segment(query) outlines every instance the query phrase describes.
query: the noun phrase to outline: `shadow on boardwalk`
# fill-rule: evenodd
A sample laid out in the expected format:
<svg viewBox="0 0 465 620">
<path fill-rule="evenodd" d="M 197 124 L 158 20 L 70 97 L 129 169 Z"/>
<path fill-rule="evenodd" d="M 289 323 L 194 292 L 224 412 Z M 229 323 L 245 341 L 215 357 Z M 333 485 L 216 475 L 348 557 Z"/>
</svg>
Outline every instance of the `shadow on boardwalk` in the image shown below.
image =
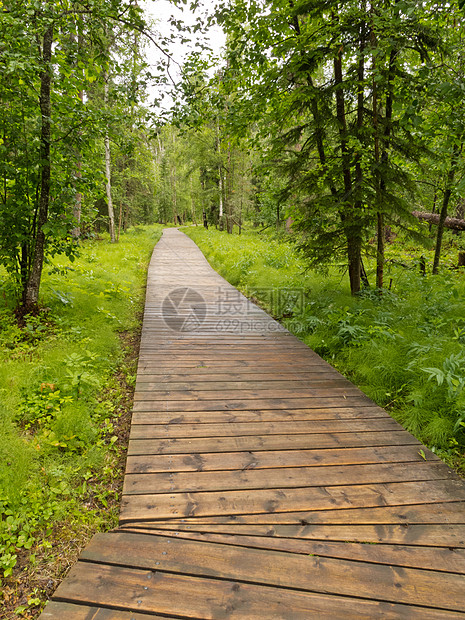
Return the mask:
<svg viewBox="0 0 465 620">
<path fill-rule="evenodd" d="M 179 231 L 168 228 L 155 249 L 148 276 L 148 290 L 119 529 L 95 536 L 41 615 L 44 620 L 179 618 L 345 618 L 410 618 L 433 619 L 465 617 L 465 484 L 444 464 L 341 375 L 214 272 L 194 243 Z"/>
</svg>

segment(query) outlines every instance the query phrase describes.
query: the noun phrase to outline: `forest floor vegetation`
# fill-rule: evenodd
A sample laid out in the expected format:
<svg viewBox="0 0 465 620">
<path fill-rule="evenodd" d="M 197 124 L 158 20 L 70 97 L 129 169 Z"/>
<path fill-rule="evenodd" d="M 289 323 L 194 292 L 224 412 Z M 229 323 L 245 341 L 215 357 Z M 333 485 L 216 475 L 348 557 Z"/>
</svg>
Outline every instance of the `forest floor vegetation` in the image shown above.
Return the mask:
<svg viewBox="0 0 465 620">
<path fill-rule="evenodd" d="M 0 575 L 2 579 L 0 605 L 4 619 L 38 617 L 48 598 L 94 533 L 108 530 L 117 525 L 137 363 L 147 267 L 154 246 L 161 234 L 162 226 L 135 227 L 121 236 L 118 244 L 111 244 L 107 238 L 83 241 L 78 258 L 71 265 L 65 257 L 45 266 L 39 315 L 26 315 L 20 326 L 14 317 L 14 286 L 7 279 L 0 285 L 0 426 Z"/>
</svg>

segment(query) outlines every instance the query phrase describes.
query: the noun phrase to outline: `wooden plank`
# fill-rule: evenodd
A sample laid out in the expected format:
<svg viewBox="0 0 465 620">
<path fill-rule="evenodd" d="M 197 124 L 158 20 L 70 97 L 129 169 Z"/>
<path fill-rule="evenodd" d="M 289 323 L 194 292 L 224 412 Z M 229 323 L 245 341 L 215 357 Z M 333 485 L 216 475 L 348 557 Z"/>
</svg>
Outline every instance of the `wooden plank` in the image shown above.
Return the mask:
<svg viewBox="0 0 465 620">
<path fill-rule="evenodd" d="M 238 351 L 235 346 L 233 350 L 229 351 L 207 352 L 203 353 L 185 352 L 174 353 L 164 352 L 142 353 L 138 359 L 152 363 L 181 362 L 196 362 L 203 361 L 207 363 L 215 364 L 219 361 L 226 363 L 236 361 L 240 363 L 246 357 L 249 364 L 254 362 L 256 369 L 259 368 L 262 363 L 268 365 L 273 362 L 275 365 L 284 364 L 292 364 L 300 366 L 300 364 L 309 365 L 313 357 L 313 362 L 319 365 L 321 364 L 320 360 L 305 351 L 293 354 L 291 349 L 287 355 L 284 351 L 270 354 L 258 348 L 254 351 Z"/>
<path fill-rule="evenodd" d="M 141 569 L 152 569 L 174 573 L 216 578 L 263 585 L 277 586 L 285 592 L 287 588 L 380 600 L 426 606 L 431 605 L 431 593 L 435 592 L 434 607 L 459 611 L 465 610 L 465 575 L 407 568 L 400 570 L 378 564 L 322 557 L 306 556 L 268 550 L 253 549 L 160 536 L 151 536 L 134 533 L 115 533 L 110 535 L 96 535 L 83 552 L 82 559 L 88 562 L 117 565 Z"/>
<path fill-rule="evenodd" d="M 317 368 L 322 368 L 321 362 L 316 359 L 295 360 L 245 359 L 243 357 L 236 359 L 228 359 L 220 358 L 211 360 L 201 356 L 197 356 L 189 358 L 171 358 L 165 355 L 160 358 L 154 359 L 147 359 L 139 358 L 138 369 L 138 374 L 153 374 L 157 372 L 179 372 L 185 369 L 205 369 L 211 372 L 219 371 L 220 372 L 242 372 L 246 370 L 254 373 L 267 371 L 272 369 L 278 373 L 282 370 L 295 371 L 300 372 Z"/>
<path fill-rule="evenodd" d="M 216 400 L 210 399 L 204 400 L 188 399 L 186 394 L 186 399 L 178 400 L 165 398 L 149 401 L 139 401 L 134 403 L 133 411 L 153 411 L 162 408 L 166 411 L 217 411 L 222 410 L 226 411 L 274 409 L 289 408 L 319 408 L 336 407 L 373 406 L 373 401 L 363 396 L 346 396 L 342 395 L 336 398 L 326 397 L 318 397 L 293 398 L 289 397 L 275 398 L 261 398 L 245 399 L 237 398 L 225 399 L 220 397 Z"/>
<path fill-rule="evenodd" d="M 248 490 L 136 495 L 123 495 L 119 522 L 165 519 L 199 516 L 218 516 L 222 515 L 304 511 L 333 510 L 348 508 L 363 508 L 383 505 L 398 506 L 406 504 L 465 500 L 465 487 L 460 480 L 447 480 L 433 481 L 425 481 L 362 485 L 298 488 L 288 490 L 276 489 L 262 489 Z"/>
<path fill-rule="evenodd" d="M 276 359 L 278 355 L 283 354 L 293 359 L 296 356 L 305 355 L 307 351 L 306 345 L 298 341 L 291 341 L 285 342 L 278 340 L 271 341 L 264 338 L 254 342 L 249 339 L 242 342 L 240 338 L 225 340 L 218 336 L 213 343 L 207 343 L 197 342 L 193 346 L 187 347 L 181 341 L 179 344 L 171 343 L 165 345 L 158 340 L 152 343 L 142 343 L 140 351 L 144 356 L 163 356 L 165 351 L 168 356 L 190 357 L 189 356 L 207 355 L 212 358 L 217 356 L 222 358 L 230 356 L 253 357 L 257 356 L 259 357 L 271 355 L 272 359 Z"/>
<path fill-rule="evenodd" d="M 155 524 L 151 529 L 142 525 L 136 529 L 134 526 L 122 527 L 121 531 L 163 535 L 178 538 L 220 543 L 251 548 L 265 549 L 308 555 L 346 559 L 356 561 L 385 564 L 389 566 L 404 566 L 428 570 L 465 574 L 465 550 L 456 548 L 408 546 L 379 543 L 374 545 L 369 543 L 342 542 L 325 541 L 238 534 L 232 533 L 223 534 L 193 530 L 169 530 L 169 528 L 157 528 Z"/>
<path fill-rule="evenodd" d="M 372 432 L 344 433 L 332 432 L 316 434 L 311 433 L 294 435 L 290 434 L 276 435 L 259 435 L 227 437 L 195 438 L 137 439 L 130 440 L 128 448 L 128 455 L 159 454 L 176 454 L 212 452 L 220 453 L 233 451 L 278 450 L 285 448 L 289 450 L 364 447 L 372 446 L 417 445 L 421 449 L 421 443 L 404 430 L 392 430 L 388 432 Z"/>
<path fill-rule="evenodd" d="M 344 401 L 350 397 L 357 403 L 373 403 L 354 386 L 349 387 L 319 388 L 287 389 L 271 390 L 264 389 L 250 390 L 221 390 L 197 390 L 194 388 L 181 391 L 167 389 L 150 392 L 136 392 L 134 395 L 135 404 L 160 401 L 164 401 L 168 399 L 177 401 L 208 400 L 213 400 L 217 399 L 226 400 L 236 400 L 240 395 L 240 400 L 275 398 L 283 399 L 299 397 L 303 398 L 324 399 L 330 399 L 335 402 L 339 396 L 339 405 L 343 404 Z"/>
<path fill-rule="evenodd" d="M 188 351 L 181 349 L 177 350 L 171 349 L 160 351 L 158 346 L 152 350 L 141 349 L 139 359 L 152 363 L 180 362 L 180 363 L 199 360 L 214 363 L 218 360 L 232 362 L 245 360 L 256 363 L 255 372 L 257 372 L 259 366 L 262 362 L 269 366 L 275 366 L 282 360 L 285 366 L 303 363 L 305 368 L 299 372 L 304 372 L 306 365 L 310 370 L 317 366 L 329 372 L 331 368 L 323 365 L 318 358 L 311 356 L 307 358 L 304 349 L 297 354 L 292 347 L 280 347 L 272 344 L 252 346 L 246 345 L 242 348 L 236 345 L 226 344 L 215 347 L 210 346 L 203 348 L 199 346 Z"/>
<path fill-rule="evenodd" d="M 403 545 L 429 547 L 446 547 L 450 549 L 465 549 L 465 524 L 436 524 L 420 525 L 416 524 L 366 525 L 322 525 L 318 524 L 306 525 L 261 525 L 239 524 L 193 524 L 187 519 L 185 523 L 176 523 L 176 531 L 204 533 L 283 538 L 298 540 L 311 540 L 339 542 L 350 542 L 368 544 L 378 544 Z M 163 525 L 154 523 L 155 528 L 173 531 L 173 524 L 167 523 Z M 429 568 L 435 568 L 432 564 Z"/>
<path fill-rule="evenodd" d="M 123 490 L 124 495 L 135 494 L 196 492 L 247 489 L 290 489 L 296 487 L 321 487 L 343 485 L 401 482 L 405 481 L 457 479 L 456 474 L 441 462 L 418 462 L 410 464 L 407 472 L 404 464 L 375 464 L 316 467 L 270 468 L 257 470 L 249 469 L 228 471 L 163 473 L 126 473 Z"/>
<path fill-rule="evenodd" d="M 371 620 L 375 617 L 390 619 L 408 618 L 426 620 L 438 620 L 465 617 L 462 613 L 409 605 L 395 604 L 357 598 L 315 593 L 209 578 L 194 577 L 149 570 L 134 569 L 80 562 L 72 568 L 67 579 L 60 585 L 55 596 L 60 600 L 79 600 L 86 592 L 86 598 L 98 605 L 104 605 L 143 612 L 170 615 L 183 618 L 226 618 L 256 620 L 263 620 L 263 613 L 266 608 L 267 618 L 288 618 L 294 620 L 307 620 L 311 618 L 328 618 L 342 617 L 348 620 Z"/>
<path fill-rule="evenodd" d="M 137 379 L 137 384 L 156 383 L 162 381 L 167 383 L 176 382 L 190 382 L 194 381 L 209 382 L 251 382 L 277 380 L 277 373 L 273 370 L 270 372 L 256 372 L 252 370 L 245 372 L 224 373 L 220 368 L 218 373 L 212 372 L 212 369 L 200 368 L 193 368 L 178 372 L 169 372 L 165 371 L 158 373 L 148 374 L 144 373 L 139 375 Z M 291 370 L 284 370 L 279 373 L 278 377 L 280 381 L 287 379 L 295 381 L 324 381 L 343 377 L 334 370 L 330 372 L 326 369 L 315 367 L 318 371 L 308 372 L 298 372 Z"/>
<path fill-rule="evenodd" d="M 200 377 L 211 380 L 215 380 L 214 376 L 218 376 L 220 380 L 227 380 L 231 378 L 239 380 L 243 379 L 245 380 L 249 377 L 262 377 L 265 381 L 267 377 L 274 376 L 278 373 L 281 376 L 295 376 L 304 379 L 308 377 L 326 376 L 331 377 L 338 371 L 328 365 L 327 366 L 317 365 L 305 366 L 301 368 L 285 365 L 264 366 L 257 370 L 256 365 L 245 366 L 243 365 L 236 367 L 234 371 L 228 372 L 224 367 L 212 366 L 204 366 L 172 367 L 174 368 L 154 366 L 152 372 L 148 364 L 144 364 L 143 367 L 139 368 L 138 377 L 142 380 L 148 380 L 159 381 L 162 377 L 173 378 L 178 378 L 182 380 Z"/>
<path fill-rule="evenodd" d="M 183 472 L 260 469 L 280 466 L 285 467 L 346 465 L 376 463 L 401 463 L 420 462 L 424 459 L 416 445 L 411 446 L 396 446 L 360 448 L 352 448 L 328 450 L 293 450 L 213 453 L 170 455 L 158 455 L 128 456 L 126 466 L 126 474 L 166 472 Z M 428 461 L 436 461 L 438 457 L 426 449 L 423 454 Z"/>
<path fill-rule="evenodd" d="M 315 434 L 339 432 L 337 433 L 369 432 L 399 430 L 403 430 L 401 426 L 390 417 L 378 419 L 332 420 L 293 421 L 291 424 L 287 422 L 270 422 L 265 425 L 259 422 L 236 423 L 232 422 L 220 424 L 214 423 L 190 424 L 162 424 L 134 425 L 131 429 L 130 438 L 135 440 L 140 439 L 154 439 L 170 437 L 187 437 L 191 438 L 200 437 L 212 437 L 256 435 L 260 436 L 271 435 L 290 435 L 307 434 L 311 432 Z"/>
<path fill-rule="evenodd" d="M 70 603 L 53 601 L 49 601 L 41 615 L 41 620 L 150 620 L 170 620 L 168 616 L 165 616 L 142 613 L 138 613 L 133 611 L 125 611 L 113 609 Z"/>
<path fill-rule="evenodd" d="M 184 411 L 170 412 L 161 411 L 161 406 L 159 411 L 143 412 L 133 412 L 132 419 L 132 425 L 145 424 L 191 424 L 214 423 L 247 422 L 267 422 L 303 420 L 347 419 L 368 418 L 389 418 L 390 416 L 380 407 L 344 407 L 305 409 L 291 409 L 237 411 L 233 413 L 228 411 L 220 411 L 188 412 Z"/>
<path fill-rule="evenodd" d="M 416 524 L 465 524 L 465 502 L 455 500 L 444 502 L 435 498 L 432 503 L 415 503 L 415 497 L 412 502 L 397 506 L 383 506 L 341 509 L 334 509 L 310 511 L 294 511 L 278 513 L 262 513 L 256 514 L 246 513 L 239 515 L 208 516 L 183 518 L 173 518 L 166 521 L 160 520 L 154 521 L 155 526 L 176 527 L 180 524 L 188 523 L 189 527 L 196 524 L 241 524 L 245 525 L 262 524 L 270 525 L 279 524 L 357 524 L 399 524 L 403 525 Z M 133 524 L 139 527 L 148 525 L 147 523 Z"/>
<path fill-rule="evenodd" d="M 345 386 L 354 387 L 349 381 L 342 377 L 317 381 L 319 380 L 303 380 L 301 381 L 289 379 L 284 381 L 279 379 L 263 381 L 259 381 L 252 379 L 249 381 L 222 381 L 213 382 L 209 381 L 181 382 L 171 382 L 167 381 L 159 382 L 144 382 L 138 381 L 136 385 L 136 392 L 139 400 L 143 397 L 145 392 L 186 391 L 215 391 L 219 392 L 223 391 L 228 392 L 234 390 L 245 392 L 250 392 L 250 386 L 257 390 L 266 390 L 270 391 L 278 389 L 287 390 L 302 390 L 306 391 L 316 388 L 341 388 Z"/>
</svg>

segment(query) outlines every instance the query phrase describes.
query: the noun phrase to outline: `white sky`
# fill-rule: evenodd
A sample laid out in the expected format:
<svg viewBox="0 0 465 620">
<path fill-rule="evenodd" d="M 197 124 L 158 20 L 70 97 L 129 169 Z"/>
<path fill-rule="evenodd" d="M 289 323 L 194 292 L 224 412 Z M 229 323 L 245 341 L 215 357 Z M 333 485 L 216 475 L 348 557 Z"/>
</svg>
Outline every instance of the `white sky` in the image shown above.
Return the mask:
<svg viewBox="0 0 465 620">
<path fill-rule="evenodd" d="M 207 10 L 214 8 L 215 0 L 202 0 L 201 6 L 194 15 L 189 9 L 189 0 L 182 10 L 173 5 L 169 0 L 143 0 L 140 5 L 144 10 L 147 17 L 157 22 L 153 29 L 168 38 L 171 33 L 179 35 L 178 31 L 169 24 L 170 15 L 190 26 L 194 25 L 199 14 L 203 14 Z M 214 27 L 208 32 L 208 42 L 203 35 L 198 35 L 197 40 L 203 39 L 212 49 L 215 54 L 219 55 L 225 42 L 225 35 L 219 27 Z M 188 43 L 182 43 L 175 39 L 170 45 L 170 54 L 177 63 L 182 64 L 194 47 Z M 155 64 L 164 56 L 149 40 L 146 52 L 149 64 Z M 179 77 L 179 70 L 175 63 L 170 63 L 170 73 L 175 82 Z M 167 96 L 163 108 L 168 108 L 172 102 Z M 183 38 L 189 38 L 188 34 Z"/>
</svg>

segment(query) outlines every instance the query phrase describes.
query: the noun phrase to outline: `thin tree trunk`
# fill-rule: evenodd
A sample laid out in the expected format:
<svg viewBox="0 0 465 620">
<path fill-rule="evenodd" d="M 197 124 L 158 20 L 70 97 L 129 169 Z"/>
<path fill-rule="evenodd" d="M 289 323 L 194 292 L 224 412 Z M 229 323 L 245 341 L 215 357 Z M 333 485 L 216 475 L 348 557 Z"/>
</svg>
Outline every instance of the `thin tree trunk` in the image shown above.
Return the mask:
<svg viewBox="0 0 465 620">
<path fill-rule="evenodd" d="M 72 230 L 72 236 L 78 240 L 81 235 L 81 228 L 82 202 L 83 196 L 81 192 L 77 190 L 75 197 L 75 201 L 73 207 L 73 216 L 76 222 L 76 226 Z M 82 176 L 82 166 L 81 153 L 78 153 L 78 160 L 76 164 L 76 178 L 81 180 Z M 78 94 L 79 99 L 83 102 L 84 93 L 81 89 Z"/>
<path fill-rule="evenodd" d="M 36 236 L 32 259 L 31 270 L 23 295 L 23 309 L 27 312 L 37 310 L 39 292 L 45 251 L 45 235 L 43 228 L 47 221 L 50 196 L 51 174 L 51 159 L 50 154 L 51 132 L 51 116 L 52 112 L 51 97 L 52 69 L 51 65 L 53 38 L 53 26 L 50 26 L 44 35 L 42 53 L 43 70 L 41 74 L 40 96 L 39 98 L 41 114 L 41 130 L 40 153 L 41 169 L 40 192 L 37 221 Z"/>
<path fill-rule="evenodd" d="M 127 196 L 126 199 L 126 206 L 124 214 L 123 231 L 125 232 L 128 230 L 129 226 L 129 217 L 130 209 L 129 200 Z"/>
<path fill-rule="evenodd" d="M 384 214 L 378 210 L 377 217 L 377 255 L 376 278 L 376 285 L 378 289 L 383 289 L 384 271 L 384 263 L 385 241 L 385 237 Z"/>
<path fill-rule="evenodd" d="M 376 73 L 377 67 L 375 51 L 377 47 L 377 42 L 374 30 L 373 19 L 372 22 L 370 36 L 370 41 L 372 49 L 372 103 L 373 119 L 374 141 L 374 154 L 376 177 L 375 176 L 377 208 L 382 207 L 382 198 L 381 183 L 379 178 L 380 172 L 380 158 L 379 133 L 378 102 L 377 77 Z M 380 291 L 383 287 L 384 273 L 384 215 L 381 209 L 377 211 L 377 245 L 376 268 L 376 286 Z M 373 4 L 370 10 L 373 17 Z"/>
<path fill-rule="evenodd" d="M 219 216 L 220 222 L 223 217 L 223 181 L 221 164 L 218 168 L 219 178 Z"/>
<path fill-rule="evenodd" d="M 336 104 L 336 112 L 339 128 L 340 143 L 342 162 L 344 185 L 344 194 L 343 201 L 347 203 L 352 197 L 352 184 L 350 166 L 350 161 L 347 137 L 347 130 L 344 95 L 342 88 L 343 77 L 342 70 L 342 45 L 334 59 L 335 88 Z M 349 207 L 349 211 L 343 209 L 343 219 L 347 244 L 347 249 L 348 267 L 350 286 L 352 295 L 359 293 L 361 286 L 361 242 L 360 227 L 356 219 L 353 207 Z"/>
<path fill-rule="evenodd" d="M 231 154 L 231 148 L 230 141 L 228 141 L 227 153 L 228 167 L 226 176 L 225 193 L 225 199 L 227 216 L 227 230 L 228 234 L 232 234 L 233 230 L 234 222 L 233 215 L 232 194 L 233 172 L 233 168 Z"/>
<path fill-rule="evenodd" d="M 218 157 L 218 172 L 219 178 L 218 182 L 219 196 L 219 209 L 218 222 L 221 231 L 223 228 L 224 202 L 224 186 L 222 166 L 221 146 L 220 137 L 220 131 L 219 122 L 217 119 L 216 132 L 216 142 Z"/>
<path fill-rule="evenodd" d="M 189 177 L 190 198 L 191 200 L 191 210 L 192 220 L 194 225 L 197 226 L 197 221 L 195 212 L 195 208 L 193 195 L 192 188 L 192 177 Z"/>
<path fill-rule="evenodd" d="M 116 243 L 115 232 L 115 227 L 113 203 L 112 198 L 111 175 L 111 155 L 109 135 L 107 127 L 104 140 L 105 152 L 106 187 L 107 203 L 108 207 L 109 225 L 110 238 L 112 243 Z M 107 71 L 104 74 L 104 103 L 106 108 L 108 104 L 109 86 L 109 77 Z"/>
<path fill-rule="evenodd" d="M 452 192 L 452 187 L 456 171 L 458 156 L 462 149 L 463 144 L 459 147 L 455 144 L 453 148 L 451 160 L 451 165 L 447 175 L 446 185 L 444 190 L 442 206 L 438 223 L 434 260 L 433 263 L 432 274 L 435 275 L 438 273 L 442 242 L 445 225 L 445 221 L 447 217 L 448 206 Z"/>
<path fill-rule="evenodd" d="M 75 198 L 75 202 L 73 206 L 73 216 L 76 221 L 76 225 L 72 231 L 72 236 L 77 239 L 81 236 L 81 229 L 80 222 L 81 224 L 82 204 L 83 196 L 81 192 L 77 190 Z M 76 172 L 76 178 L 81 179 L 82 177 L 82 162 L 81 153 L 78 149 L 77 157 Z M 79 52 L 82 48 L 84 43 L 82 32 L 78 32 L 78 58 L 79 56 Z M 78 97 L 83 104 L 84 99 L 84 92 L 81 88 L 78 93 Z M 82 134 L 82 130 L 78 130 L 78 135 Z"/>
<path fill-rule="evenodd" d="M 360 25 L 359 55 L 357 73 L 357 123 L 356 123 L 358 135 L 362 136 L 364 120 L 364 87 L 365 65 L 364 58 L 366 43 L 366 25 L 363 21 Z M 363 205 L 362 191 L 363 181 L 363 171 L 361 163 L 361 153 L 356 157 L 355 168 L 355 195 L 358 196 L 354 204 L 355 218 L 362 211 Z M 360 275 L 361 281 L 365 287 L 369 286 L 368 278 L 360 255 Z M 363 3 L 363 10 L 364 12 L 367 4 Z M 361 241 L 360 243 L 360 252 L 361 250 Z"/>
<path fill-rule="evenodd" d="M 120 201 L 119 214 L 118 226 L 117 239 L 119 243 L 122 219 L 122 200 Z"/>
</svg>

